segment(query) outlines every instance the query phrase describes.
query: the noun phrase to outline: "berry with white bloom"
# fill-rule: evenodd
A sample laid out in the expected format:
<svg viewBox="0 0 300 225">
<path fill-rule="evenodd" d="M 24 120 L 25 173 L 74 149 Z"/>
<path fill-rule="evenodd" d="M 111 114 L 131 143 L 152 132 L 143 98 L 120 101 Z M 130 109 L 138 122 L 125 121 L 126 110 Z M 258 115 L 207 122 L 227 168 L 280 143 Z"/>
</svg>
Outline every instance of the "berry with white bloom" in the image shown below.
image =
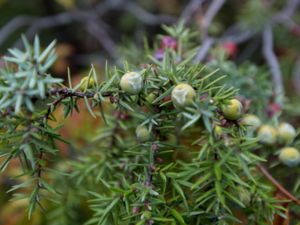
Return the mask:
<svg viewBox="0 0 300 225">
<path fill-rule="evenodd" d="M 256 115 L 251 114 L 247 114 L 243 116 L 241 120 L 241 124 L 247 126 L 250 130 L 254 130 L 258 129 L 261 125 L 261 121 L 260 120 Z"/>
<path fill-rule="evenodd" d="M 294 127 L 291 124 L 287 123 L 281 123 L 278 128 L 278 137 L 280 142 L 283 143 L 287 143 L 292 142 L 296 135 L 296 131 Z"/>
<path fill-rule="evenodd" d="M 262 125 L 258 131 L 258 137 L 260 141 L 261 142 L 265 144 L 273 145 L 276 141 L 277 136 L 277 132 L 275 128 L 269 125 L 263 125 L 263 127 Z"/>
<path fill-rule="evenodd" d="M 195 90 L 189 84 L 181 83 L 174 87 L 171 94 L 171 98 L 174 106 L 178 108 L 183 108 L 192 104 L 195 98 L 196 94 Z"/>
<path fill-rule="evenodd" d="M 139 73 L 135 72 L 129 72 L 125 74 L 124 74 L 121 79 L 120 82 L 120 86 L 123 91 L 130 95 L 134 95 L 139 94 L 143 87 L 143 79 L 141 75 Z"/>
<path fill-rule="evenodd" d="M 143 142 L 149 141 L 151 138 L 151 133 L 149 131 L 146 126 L 138 126 L 136 129 L 136 136 L 138 141 Z"/>
<path fill-rule="evenodd" d="M 300 155 L 299 150 L 293 147 L 286 147 L 282 149 L 281 150 L 279 155 L 279 159 L 286 165 L 290 167 L 294 167 L 298 165 L 300 162 Z"/>
</svg>

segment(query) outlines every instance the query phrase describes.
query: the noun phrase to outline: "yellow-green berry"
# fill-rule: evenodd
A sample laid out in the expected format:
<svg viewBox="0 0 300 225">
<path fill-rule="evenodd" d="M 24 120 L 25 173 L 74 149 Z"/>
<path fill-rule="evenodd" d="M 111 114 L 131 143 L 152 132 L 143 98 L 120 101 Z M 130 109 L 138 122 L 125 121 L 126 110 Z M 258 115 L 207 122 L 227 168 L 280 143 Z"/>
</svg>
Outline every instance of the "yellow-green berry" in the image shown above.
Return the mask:
<svg viewBox="0 0 300 225">
<path fill-rule="evenodd" d="M 155 93 L 151 93 L 146 97 L 146 101 L 151 104 L 157 97 L 157 94 Z"/>
<path fill-rule="evenodd" d="M 241 124 L 246 126 L 252 130 L 256 130 L 257 129 L 261 126 L 261 122 L 259 118 L 255 115 L 251 114 L 247 114 L 243 116 L 241 120 Z"/>
<path fill-rule="evenodd" d="M 245 188 L 241 186 L 238 186 L 237 191 L 238 189 L 238 195 L 240 200 L 245 206 L 249 206 L 251 202 L 251 193 Z"/>
<path fill-rule="evenodd" d="M 236 99 L 231 99 L 228 103 L 222 106 L 222 111 L 225 118 L 229 120 L 237 120 L 242 116 L 243 108 L 243 107 L 240 101 Z"/>
<path fill-rule="evenodd" d="M 269 125 L 264 125 L 260 127 L 258 131 L 258 137 L 261 143 L 268 144 L 270 145 L 275 143 L 276 141 L 277 136 L 277 132 L 275 128 Z"/>
<path fill-rule="evenodd" d="M 125 74 L 124 74 L 121 79 L 120 82 L 120 86 L 123 91 L 130 95 L 134 95 L 139 94 L 143 87 L 143 79 L 141 75 L 139 73 L 135 72 L 129 72 Z"/>
<path fill-rule="evenodd" d="M 194 89 L 189 84 L 181 83 L 174 87 L 171 94 L 171 98 L 174 106 L 178 108 L 183 108 L 192 104 L 196 96 L 196 93 Z"/>
<path fill-rule="evenodd" d="M 87 77 L 82 78 L 80 84 L 80 89 L 81 91 L 85 91 L 87 89 L 93 88 L 95 84 L 95 81 L 93 77 L 85 76 Z"/>
<path fill-rule="evenodd" d="M 296 135 L 296 131 L 294 127 L 290 124 L 285 122 L 283 123 L 281 123 L 278 128 L 278 137 L 280 142 L 283 143 L 288 143 L 292 142 Z"/>
<path fill-rule="evenodd" d="M 146 126 L 138 126 L 136 129 L 136 136 L 138 141 L 141 142 L 145 142 L 150 140 L 151 138 L 151 134 L 147 128 Z"/>
<path fill-rule="evenodd" d="M 282 149 L 281 150 L 279 156 L 280 161 L 286 165 L 290 167 L 292 167 L 297 166 L 300 162 L 300 155 L 299 150 L 293 147 L 286 147 Z"/>
<path fill-rule="evenodd" d="M 222 131 L 223 133 L 222 128 L 222 127 L 218 125 L 217 124 L 214 128 L 214 131 L 215 137 L 220 138 L 222 135 Z"/>
<path fill-rule="evenodd" d="M 152 215 L 150 211 L 147 211 L 143 212 L 143 213 L 141 217 L 141 219 L 143 219 L 147 220 L 151 219 Z"/>
</svg>

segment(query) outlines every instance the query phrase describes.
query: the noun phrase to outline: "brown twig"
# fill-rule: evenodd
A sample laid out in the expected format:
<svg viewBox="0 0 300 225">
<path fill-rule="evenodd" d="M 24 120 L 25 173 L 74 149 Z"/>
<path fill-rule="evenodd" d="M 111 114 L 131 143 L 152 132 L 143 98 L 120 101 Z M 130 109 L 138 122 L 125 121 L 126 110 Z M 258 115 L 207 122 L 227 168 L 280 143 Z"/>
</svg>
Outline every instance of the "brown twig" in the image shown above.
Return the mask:
<svg viewBox="0 0 300 225">
<path fill-rule="evenodd" d="M 63 96 L 66 97 L 77 97 L 82 98 L 86 97 L 90 98 L 94 96 L 95 93 L 93 92 L 86 92 L 74 91 L 70 89 L 66 88 L 57 88 L 55 89 L 51 89 L 48 93 L 48 95 L 54 95 L 58 94 Z M 110 92 L 103 92 L 100 94 L 104 97 L 109 97 L 113 94 Z"/>
<path fill-rule="evenodd" d="M 292 194 L 287 190 L 274 178 L 273 177 L 267 170 L 263 165 L 258 164 L 257 167 L 266 178 L 282 193 L 285 197 L 294 202 L 300 205 L 300 200 L 298 199 Z"/>
<path fill-rule="evenodd" d="M 49 91 L 47 95 L 50 96 L 50 95 L 52 96 L 59 95 L 59 99 L 58 97 L 54 102 L 52 102 L 48 108 L 47 112 L 44 117 L 46 120 L 47 121 L 54 108 L 55 108 L 65 99 L 69 97 L 75 97 L 82 98 L 86 97 L 89 98 L 93 98 L 95 94 L 94 92 L 85 92 L 73 91 L 67 88 L 58 88 L 56 89 L 52 89 Z M 112 96 L 112 93 L 110 92 L 105 92 L 101 93 L 102 98 L 103 97 L 108 97 Z"/>
</svg>

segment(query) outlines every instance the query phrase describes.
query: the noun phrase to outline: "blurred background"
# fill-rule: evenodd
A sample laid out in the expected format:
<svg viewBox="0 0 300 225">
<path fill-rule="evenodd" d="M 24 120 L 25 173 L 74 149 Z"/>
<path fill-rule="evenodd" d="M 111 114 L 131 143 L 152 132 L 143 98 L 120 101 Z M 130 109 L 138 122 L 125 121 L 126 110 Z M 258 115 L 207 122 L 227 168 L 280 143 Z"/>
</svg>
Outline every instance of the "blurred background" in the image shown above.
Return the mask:
<svg viewBox="0 0 300 225">
<path fill-rule="evenodd" d="M 286 117 L 294 116 L 293 122 L 299 124 L 300 104 L 300 21 L 299 0 L 189 0 L 52 0 L 0 0 L 0 56 L 7 54 L 7 48 L 21 46 L 20 38 L 22 33 L 31 40 L 38 34 L 44 46 L 56 38 L 58 59 L 52 69 L 52 73 L 56 76 L 66 78 L 67 68 L 71 70 L 73 82 L 78 83 L 81 78 L 87 74 L 92 63 L 102 74 L 107 60 L 111 64 L 119 64 L 126 57 L 138 59 L 146 39 L 152 48 L 157 34 L 163 33 L 162 24 L 175 24 L 182 20 L 193 29 L 198 32 L 195 40 L 199 46 L 197 61 L 204 63 L 216 54 L 221 52 L 226 53 L 227 59 L 239 65 L 249 61 L 254 63 L 265 69 L 270 75 L 268 80 L 269 84 L 284 89 L 287 97 L 285 106 Z M 43 224 L 41 216 L 28 223 L 22 202 L 16 204 L 7 200 L 11 197 L 4 193 L 13 182 L 8 177 L 19 173 L 17 165 L 11 164 L 7 175 L 0 175 L 0 225 L 27 224 Z M 94 130 L 101 122 L 96 122 L 84 111 L 63 122 L 67 125 L 61 131 L 63 136 L 74 144 L 79 150 L 91 136 Z M 66 145 L 61 145 L 62 152 L 67 158 L 69 153 Z M 276 104 L 270 104 L 271 110 L 276 110 Z M 58 117 L 62 119 L 58 111 Z"/>
</svg>

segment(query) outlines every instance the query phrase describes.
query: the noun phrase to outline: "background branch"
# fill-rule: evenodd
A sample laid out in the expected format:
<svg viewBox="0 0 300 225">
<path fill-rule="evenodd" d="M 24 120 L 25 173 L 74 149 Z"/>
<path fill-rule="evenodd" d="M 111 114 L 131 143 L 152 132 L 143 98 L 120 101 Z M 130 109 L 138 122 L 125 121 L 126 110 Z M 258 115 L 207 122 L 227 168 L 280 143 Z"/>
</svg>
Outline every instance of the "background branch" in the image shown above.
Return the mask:
<svg viewBox="0 0 300 225">
<path fill-rule="evenodd" d="M 272 176 L 267 170 L 265 167 L 259 164 L 257 167 L 264 176 L 280 191 L 285 197 L 294 202 L 300 205 L 300 200 L 298 199 L 288 191 L 274 178 Z"/>
<path fill-rule="evenodd" d="M 194 63 L 199 63 L 203 61 L 208 53 L 210 49 L 215 42 L 215 40 L 213 38 L 209 37 L 207 37 L 202 43 L 201 47 L 199 49 L 195 58 Z"/>
<path fill-rule="evenodd" d="M 263 54 L 266 61 L 271 71 L 272 78 L 274 86 L 275 101 L 279 104 L 281 105 L 282 104 L 284 91 L 283 85 L 282 76 L 278 60 L 273 50 L 273 33 L 271 25 L 267 25 L 264 31 L 263 32 Z"/>
<path fill-rule="evenodd" d="M 202 20 L 202 28 L 203 36 L 206 37 L 207 35 L 208 28 L 211 24 L 213 19 L 222 7 L 225 2 L 225 0 L 214 0 L 209 7 L 204 16 Z"/>
<path fill-rule="evenodd" d="M 205 0 L 191 0 L 182 11 L 182 12 L 180 16 L 180 20 L 184 20 L 187 23 L 189 23 L 196 11 L 200 9 Z"/>
<path fill-rule="evenodd" d="M 123 6 L 124 8 L 123 9 L 129 12 L 139 20 L 144 23 L 150 25 L 159 25 L 164 23 L 167 24 L 173 23 L 177 21 L 177 18 L 172 16 L 158 14 L 154 14 L 150 13 L 142 8 L 138 5 L 132 1 L 129 2 L 124 4 Z"/>
<path fill-rule="evenodd" d="M 149 25 L 154 25 L 167 24 L 172 23 L 177 21 L 175 17 L 162 14 L 153 14 L 145 10 L 138 5 L 134 1 L 118 0 L 107 0 L 100 3 L 93 8 L 86 10 L 80 9 L 72 10 L 64 12 L 49 16 L 41 17 L 25 16 L 27 15 L 16 17 L 14 18 L 5 25 L 0 31 L 0 46 L 16 31 L 21 28 L 28 26 L 27 30 L 25 32 L 26 36 L 31 40 L 34 36 L 34 35 L 42 30 L 59 26 L 67 25 L 73 23 L 79 23 L 84 25 L 88 24 L 90 28 L 86 28 L 90 31 L 91 26 L 96 29 L 96 33 L 100 33 L 104 34 L 104 30 L 98 27 L 102 25 L 96 25 L 95 18 L 99 18 L 108 12 L 112 10 L 116 10 L 127 11 L 143 23 Z M 114 44 L 107 35 L 101 39 L 97 38 L 97 40 L 113 57 L 115 53 L 111 52 L 108 49 L 109 45 L 111 48 Z M 19 41 L 14 45 L 18 46 L 21 42 Z M 93 37 L 97 34 L 92 34 L 89 32 Z"/>
<path fill-rule="evenodd" d="M 105 30 L 102 21 L 97 21 L 97 22 L 90 20 L 92 21 L 88 21 L 87 24 L 86 29 L 90 35 L 94 37 L 99 43 L 106 51 L 110 56 L 111 58 L 116 59 L 117 57 L 117 47 L 113 40 L 111 39 L 109 35 Z"/>
<path fill-rule="evenodd" d="M 298 95 L 300 96 L 300 55 L 299 55 L 295 64 L 293 72 L 293 84 L 295 88 Z"/>
</svg>

